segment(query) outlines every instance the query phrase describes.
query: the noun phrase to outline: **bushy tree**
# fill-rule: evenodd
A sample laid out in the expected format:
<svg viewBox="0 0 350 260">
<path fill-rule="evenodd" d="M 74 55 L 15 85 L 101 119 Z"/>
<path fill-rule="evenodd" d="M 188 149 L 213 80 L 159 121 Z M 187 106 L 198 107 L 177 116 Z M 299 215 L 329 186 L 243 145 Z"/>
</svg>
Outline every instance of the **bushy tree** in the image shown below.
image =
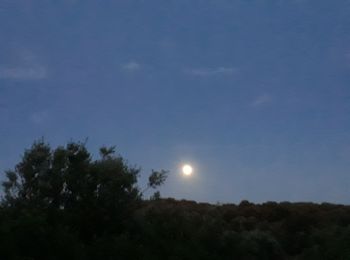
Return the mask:
<svg viewBox="0 0 350 260">
<path fill-rule="evenodd" d="M 3 183 L 3 198 L 0 207 L 0 259 L 12 260 L 33 259 L 37 260 L 80 259 L 84 260 L 111 259 L 253 259 L 350 259 L 350 207 L 345 205 L 303 203 L 271 202 L 257 205 L 243 200 L 239 205 L 229 204 L 214 205 L 183 200 L 162 199 L 158 191 L 148 200 L 142 200 L 142 194 L 146 189 L 156 189 L 163 184 L 167 176 L 167 172 L 163 170 L 151 172 L 147 185 L 142 193 L 136 182 L 141 169 L 131 166 L 117 153 L 115 147 L 101 147 L 100 156 L 97 160 L 88 152 L 84 143 L 72 142 L 54 149 L 42 140 L 38 140 L 31 148 L 26 150 L 21 160 L 14 169 L 6 172 L 6 179 Z"/>
<path fill-rule="evenodd" d="M 101 159 L 93 160 L 91 155 L 86 149 L 85 144 L 72 142 L 67 144 L 66 147 L 59 147 L 52 150 L 49 145 L 42 141 L 36 141 L 30 149 L 26 150 L 20 163 L 16 165 L 15 170 L 6 172 L 7 179 L 3 184 L 5 193 L 5 197 L 3 203 L 8 206 L 19 204 L 48 208 L 67 209 L 85 206 L 86 203 L 90 206 L 102 205 L 111 208 L 116 207 L 127 201 L 137 200 L 140 194 L 137 184 L 138 168 L 129 167 L 123 158 L 115 154 L 114 148 L 107 148 L 103 147 L 100 149 Z"/>
<path fill-rule="evenodd" d="M 16 227 L 28 222 L 42 227 L 43 233 L 38 230 L 36 232 L 43 242 L 52 236 L 52 230 L 56 230 L 53 234 L 60 235 L 65 229 L 68 237 L 76 237 L 79 243 L 96 243 L 102 239 L 108 240 L 108 236 L 115 236 L 124 232 L 131 223 L 132 214 L 140 203 L 142 194 L 137 184 L 137 180 L 140 170 L 136 167 L 130 167 L 124 159 L 115 152 L 115 147 L 101 147 L 100 152 L 100 158 L 94 160 L 83 142 L 71 142 L 66 145 L 53 149 L 43 140 L 35 141 L 30 149 L 25 150 L 23 157 L 13 170 L 6 171 L 6 179 L 3 183 L 4 193 L 1 207 L 14 218 L 10 217 L 15 223 L 12 227 L 16 232 L 9 227 L 9 232 L 17 234 L 16 238 L 29 237 L 35 233 L 25 231 L 29 229 L 22 228 L 23 234 Z M 165 181 L 163 174 L 155 175 L 153 170 L 152 175 L 152 189 L 160 185 Z M 39 255 L 29 254 L 36 259 Z"/>
</svg>

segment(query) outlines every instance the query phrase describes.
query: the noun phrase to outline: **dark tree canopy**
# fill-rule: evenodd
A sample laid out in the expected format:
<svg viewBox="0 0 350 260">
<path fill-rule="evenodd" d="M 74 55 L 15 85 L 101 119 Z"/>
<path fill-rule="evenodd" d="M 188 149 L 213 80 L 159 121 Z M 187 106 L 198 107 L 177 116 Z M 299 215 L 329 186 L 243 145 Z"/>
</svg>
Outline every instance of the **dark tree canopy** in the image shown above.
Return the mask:
<svg viewBox="0 0 350 260">
<path fill-rule="evenodd" d="M 6 171 L 6 179 L 3 183 L 4 195 L 2 202 L 2 209 L 18 215 L 26 215 L 31 217 L 25 221 L 32 221 L 46 227 L 55 229 L 55 235 L 60 234 L 56 229 L 60 229 L 60 225 L 65 226 L 60 232 L 66 230 L 67 234 L 77 236 L 77 240 L 86 243 L 90 243 L 100 237 L 105 237 L 111 234 L 118 234 L 127 228 L 128 222 L 141 200 L 141 193 L 137 183 L 137 178 L 141 169 L 128 166 L 125 160 L 115 152 L 115 147 L 101 147 L 100 152 L 101 159 L 93 160 L 84 143 L 78 142 L 71 142 L 66 145 L 53 149 L 42 140 L 34 142 L 30 149 L 25 150 L 23 157 L 13 170 Z M 155 188 L 164 182 L 165 178 L 159 175 L 160 181 L 154 176 L 152 188 Z M 22 225 L 23 219 L 17 219 Z"/>
<path fill-rule="evenodd" d="M 3 196 L 0 207 L 0 259 L 17 260 L 39 260 L 80 259 L 84 260 L 111 259 L 202 259 L 206 260 L 221 259 L 350 259 L 350 207 L 341 205 L 302 203 L 284 203 L 268 202 L 260 205 L 244 200 L 238 205 L 231 204 L 215 205 L 161 198 L 158 190 L 148 200 L 142 197 L 142 193 L 137 181 L 141 169 L 129 165 L 116 151 L 115 147 L 101 147 L 100 158 L 96 159 L 89 153 L 84 143 L 74 142 L 53 149 L 42 140 L 38 140 L 30 149 L 25 150 L 23 157 L 13 170 L 6 171 L 6 179 L 3 183 Z M 157 188 L 165 182 L 168 172 L 163 170 L 157 171 L 152 170 L 144 190 Z"/>
<path fill-rule="evenodd" d="M 102 206 L 114 211 L 118 208 L 140 198 L 140 194 L 137 184 L 137 177 L 139 173 L 139 169 L 128 166 L 123 158 L 115 154 L 115 147 L 108 148 L 102 147 L 100 151 L 101 159 L 93 160 L 91 155 L 87 150 L 84 144 L 71 142 L 64 147 L 60 147 L 53 149 L 43 141 L 36 141 L 30 149 L 26 150 L 21 161 L 16 165 L 15 170 L 6 172 L 7 180 L 3 184 L 5 195 L 4 203 L 8 206 L 20 204 L 19 205 L 43 208 L 68 209 L 79 207 L 91 207 Z"/>
</svg>

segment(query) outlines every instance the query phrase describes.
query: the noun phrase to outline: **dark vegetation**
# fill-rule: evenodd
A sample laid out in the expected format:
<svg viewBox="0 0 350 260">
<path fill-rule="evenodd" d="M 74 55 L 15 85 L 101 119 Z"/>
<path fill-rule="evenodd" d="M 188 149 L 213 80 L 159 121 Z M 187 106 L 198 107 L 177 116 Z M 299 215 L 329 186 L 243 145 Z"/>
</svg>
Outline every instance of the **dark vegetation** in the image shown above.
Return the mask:
<svg viewBox="0 0 350 260">
<path fill-rule="evenodd" d="M 302 203 L 281 203 L 269 202 L 257 205 L 244 200 L 240 204 L 215 205 L 169 199 L 161 199 L 158 191 L 149 200 L 143 199 L 141 189 L 137 186 L 138 168 L 130 167 L 124 159 L 115 153 L 114 148 L 104 147 L 100 149 L 101 158 L 95 161 L 82 143 L 70 143 L 64 147 L 53 149 L 41 140 L 26 151 L 14 170 L 6 172 L 6 179 L 3 183 L 3 196 L 0 212 L 0 259 L 123 259 L 294 259 L 350 259 L 350 207 L 341 205 Z M 165 180 L 167 171 L 153 171 L 150 176 L 148 185 L 145 189 L 157 189 Z"/>
</svg>

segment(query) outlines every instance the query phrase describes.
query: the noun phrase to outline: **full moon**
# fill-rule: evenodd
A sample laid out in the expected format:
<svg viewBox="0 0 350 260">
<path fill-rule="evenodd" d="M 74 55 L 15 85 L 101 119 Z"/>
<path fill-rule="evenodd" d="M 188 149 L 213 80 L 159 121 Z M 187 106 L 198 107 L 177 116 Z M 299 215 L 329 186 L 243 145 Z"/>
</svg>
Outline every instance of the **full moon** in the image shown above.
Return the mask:
<svg viewBox="0 0 350 260">
<path fill-rule="evenodd" d="M 189 165 L 187 164 L 182 167 L 182 171 L 185 176 L 190 176 L 192 174 L 193 170 L 193 168 Z"/>
</svg>

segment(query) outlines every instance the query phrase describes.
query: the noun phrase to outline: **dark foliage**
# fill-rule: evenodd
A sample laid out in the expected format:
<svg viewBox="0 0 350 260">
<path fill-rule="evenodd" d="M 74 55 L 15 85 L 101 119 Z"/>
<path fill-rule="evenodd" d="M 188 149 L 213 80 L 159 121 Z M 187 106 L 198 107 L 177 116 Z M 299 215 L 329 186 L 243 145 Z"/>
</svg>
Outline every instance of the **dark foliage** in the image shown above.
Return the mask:
<svg viewBox="0 0 350 260">
<path fill-rule="evenodd" d="M 139 169 L 128 166 L 123 158 L 115 154 L 115 147 L 104 147 L 100 149 L 101 159 L 94 160 L 83 143 L 70 143 L 64 147 L 59 147 L 53 150 L 44 141 L 39 141 L 26 151 L 14 170 L 6 172 L 6 179 L 3 183 L 3 197 L 0 209 L 0 259 L 18 260 L 31 259 L 155 259 L 325 259 L 350 259 L 350 207 L 341 205 L 304 203 L 281 203 L 269 202 L 257 205 L 244 200 L 238 205 L 231 204 L 219 205 L 202 204 L 191 201 L 177 201 L 173 199 L 162 199 L 159 192 L 155 192 L 150 201 L 143 199 L 137 181 Z M 165 182 L 167 171 L 152 171 L 147 188 L 156 188 Z"/>
</svg>

